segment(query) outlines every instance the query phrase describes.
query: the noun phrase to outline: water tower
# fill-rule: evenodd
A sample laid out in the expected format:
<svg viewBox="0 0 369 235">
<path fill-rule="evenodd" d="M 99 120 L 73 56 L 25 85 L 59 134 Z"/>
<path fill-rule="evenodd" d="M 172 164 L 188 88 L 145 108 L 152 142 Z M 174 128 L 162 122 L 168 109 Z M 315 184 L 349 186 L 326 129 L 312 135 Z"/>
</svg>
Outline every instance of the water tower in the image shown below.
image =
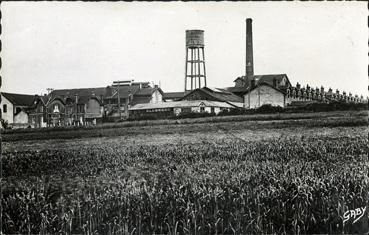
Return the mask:
<svg viewBox="0 0 369 235">
<path fill-rule="evenodd" d="M 186 30 L 186 53 L 185 76 L 185 91 L 193 90 L 207 85 L 206 82 L 205 58 L 204 51 L 204 30 Z"/>
</svg>

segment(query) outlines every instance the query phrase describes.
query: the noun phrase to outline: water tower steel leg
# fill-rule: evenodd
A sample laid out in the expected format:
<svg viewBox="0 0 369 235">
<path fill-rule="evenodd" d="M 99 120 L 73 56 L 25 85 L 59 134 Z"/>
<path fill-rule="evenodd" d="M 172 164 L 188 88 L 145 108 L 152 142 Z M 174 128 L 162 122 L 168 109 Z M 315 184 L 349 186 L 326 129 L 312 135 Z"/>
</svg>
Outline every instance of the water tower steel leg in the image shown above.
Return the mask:
<svg viewBox="0 0 369 235">
<path fill-rule="evenodd" d="M 203 64 L 204 78 L 205 88 L 207 86 L 206 77 L 205 61 L 205 59 L 204 48 L 200 48 L 202 49 L 203 60 Z"/>
<path fill-rule="evenodd" d="M 191 58 L 190 59 L 191 63 L 190 61 L 191 65 L 191 76 L 190 74 L 191 78 L 191 90 L 193 90 L 193 57 L 194 55 L 192 47 L 190 50 L 191 50 Z"/>
<path fill-rule="evenodd" d="M 197 70 L 198 74 L 198 76 L 199 82 L 198 80 L 199 86 L 200 89 L 201 87 L 201 78 L 200 63 L 200 50 L 201 49 L 197 48 L 197 58 L 198 72 Z"/>
<path fill-rule="evenodd" d="M 186 56 L 185 71 L 185 82 L 184 86 L 185 92 L 187 89 L 187 69 L 188 65 L 187 67 L 188 63 L 188 49 L 186 46 Z"/>
</svg>

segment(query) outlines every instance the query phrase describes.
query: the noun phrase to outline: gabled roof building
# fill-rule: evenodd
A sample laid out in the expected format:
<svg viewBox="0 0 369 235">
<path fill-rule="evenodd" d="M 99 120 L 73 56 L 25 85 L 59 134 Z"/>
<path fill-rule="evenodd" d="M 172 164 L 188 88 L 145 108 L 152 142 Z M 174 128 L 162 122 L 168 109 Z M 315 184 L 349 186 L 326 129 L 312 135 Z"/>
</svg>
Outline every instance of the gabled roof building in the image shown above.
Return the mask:
<svg viewBox="0 0 369 235">
<path fill-rule="evenodd" d="M 1 118 L 5 121 L 12 126 L 20 125 L 27 125 L 28 121 L 27 109 L 33 102 L 35 98 L 33 95 L 21 94 L 9 93 L 5 92 L 1 92 L 1 103 L 0 108 L 1 114 Z"/>
<path fill-rule="evenodd" d="M 131 82 L 128 84 L 117 86 L 112 86 L 92 88 L 68 89 L 57 89 L 52 91 L 49 95 L 41 97 L 36 97 L 36 100 L 30 108 L 30 120 L 33 126 L 37 127 L 67 125 L 78 125 L 95 124 L 105 118 L 109 119 L 126 118 L 129 116 L 129 110 L 132 105 L 146 103 L 154 103 L 161 102 L 163 93 L 161 89 L 157 86 L 151 87 L 148 82 Z"/>
</svg>

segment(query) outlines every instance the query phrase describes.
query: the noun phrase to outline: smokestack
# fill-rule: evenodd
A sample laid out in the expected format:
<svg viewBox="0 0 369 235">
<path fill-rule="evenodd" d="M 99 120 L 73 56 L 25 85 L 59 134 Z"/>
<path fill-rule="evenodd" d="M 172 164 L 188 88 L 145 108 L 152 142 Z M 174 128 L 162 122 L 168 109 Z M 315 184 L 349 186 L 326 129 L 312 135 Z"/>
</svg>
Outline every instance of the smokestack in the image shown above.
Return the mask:
<svg viewBox="0 0 369 235">
<path fill-rule="evenodd" d="M 253 49 L 252 30 L 252 20 L 251 18 L 247 18 L 246 21 L 246 75 L 247 79 L 251 80 L 252 79 L 254 75 L 253 56 Z"/>
</svg>

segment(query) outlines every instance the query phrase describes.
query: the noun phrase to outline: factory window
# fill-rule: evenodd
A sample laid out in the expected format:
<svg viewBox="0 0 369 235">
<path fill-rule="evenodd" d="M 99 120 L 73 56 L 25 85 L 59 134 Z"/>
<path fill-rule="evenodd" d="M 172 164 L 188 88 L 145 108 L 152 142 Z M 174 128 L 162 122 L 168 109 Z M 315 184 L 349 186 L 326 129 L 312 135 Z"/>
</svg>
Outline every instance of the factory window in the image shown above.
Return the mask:
<svg viewBox="0 0 369 235">
<path fill-rule="evenodd" d="M 82 105 L 78 105 L 77 110 L 78 113 L 83 113 L 84 111 L 84 104 L 80 104 Z"/>
<path fill-rule="evenodd" d="M 7 113 L 7 105 L 5 103 L 3 106 L 3 113 Z"/>
</svg>

